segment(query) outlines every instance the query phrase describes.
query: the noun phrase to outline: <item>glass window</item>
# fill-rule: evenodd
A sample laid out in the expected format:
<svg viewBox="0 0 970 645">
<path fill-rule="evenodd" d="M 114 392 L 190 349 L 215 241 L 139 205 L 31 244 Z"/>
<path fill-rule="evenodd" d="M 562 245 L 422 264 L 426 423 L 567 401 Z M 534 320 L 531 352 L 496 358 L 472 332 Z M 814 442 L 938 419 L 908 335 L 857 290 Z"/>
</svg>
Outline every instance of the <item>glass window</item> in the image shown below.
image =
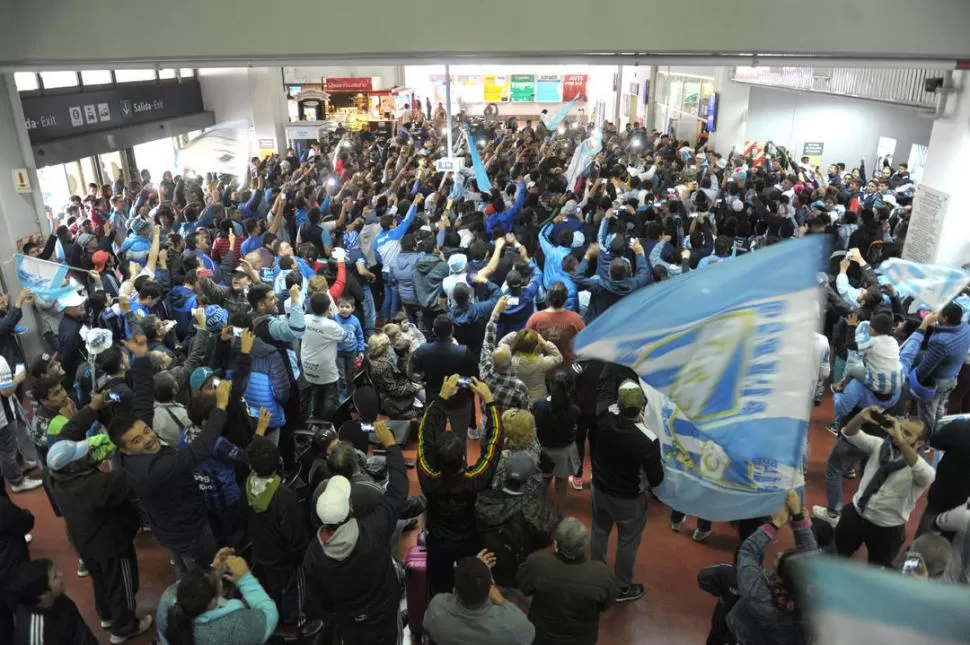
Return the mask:
<svg viewBox="0 0 970 645">
<path fill-rule="evenodd" d="M 18 91 L 30 91 L 39 89 L 39 83 L 37 74 L 33 72 L 14 72 L 15 81 Z"/>
<path fill-rule="evenodd" d="M 151 69 L 127 69 L 125 70 L 116 70 L 115 73 L 116 81 L 119 83 L 146 81 L 156 80 L 155 70 Z"/>
<path fill-rule="evenodd" d="M 176 69 L 172 68 L 165 69 L 160 69 L 158 73 L 160 79 L 174 79 L 176 75 Z"/>
<path fill-rule="evenodd" d="M 76 87 L 78 84 L 78 76 L 76 71 L 42 71 L 40 74 L 45 89 L 51 89 L 69 87 Z"/>
<path fill-rule="evenodd" d="M 65 165 L 61 164 L 38 168 L 38 177 L 41 191 L 45 205 L 58 215 L 63 213 L 69 201 L 71 193 L 67 177 Z"/>
<path fill-rule="evenodd" d="M 87 157 L 80 160 L 81 169 L 83 174 L 83 179 L 85 186 L 85 194 L 89 193 L 88 184 L 96 184 L 100 187 L 100 183 L 95 166 L 95 157 Z"/>
<path fill-rule="evenodd" d="M 64 165 L 64 167 L 67 178 L 68 189 L 71 195 L 77 195 L 83 198 L 88 192 L 86 184 L 83 179 L 79 162 L 73 161 Z"/>
<path fill-rule="evenodd" d="M 195 70 L 192 68 L 179 68 L 179 76 L 183 78 L 190 78 L 195 76 Z"/>
<path fill-rule="evenodd" d="M 136 166 L 140 170 L 148 170 L 151 176 L 151 181 L 157 184 L 161 179 L 165 171 L 172 171 L 175 175 L 176 165 L 176 156 L 174 138 L 161 139 L 133 146 Z"/>
<path fill-rule="evenodd" d="M 82 84 L 86 86 L 91 85 L 104 85 L 112 83 L 111 70 L 82 70 L 81 73 Z"/>
<path fill-rule="evenodd" d="M 113 151 L 115 152 L 104 153 L 97 156 L 98 161 L 100 165 L 104 182 L 108 183 L 112 183 L 119 178 L 123 178 L 122 159 L 120 151 Z"/>
</svg>

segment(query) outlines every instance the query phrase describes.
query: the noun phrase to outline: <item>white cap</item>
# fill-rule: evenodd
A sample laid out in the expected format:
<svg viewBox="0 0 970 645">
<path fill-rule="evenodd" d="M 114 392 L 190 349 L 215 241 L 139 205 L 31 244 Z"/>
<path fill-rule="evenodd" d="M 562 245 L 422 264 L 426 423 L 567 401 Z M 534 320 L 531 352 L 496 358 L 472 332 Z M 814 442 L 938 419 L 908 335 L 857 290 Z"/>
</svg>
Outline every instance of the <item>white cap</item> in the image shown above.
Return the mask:
<svg viewBox="0 0 970 645">
<path fill-rule="evenodd" d="M 62 310 L 70 307 L 82 305 L 85 303 L 86 299 L 76 291 L 71 291 L 71 292 L 59 298 L 58 303 Z"/>
<path fill-rule="evenodd" d="M 325 489 L 318 499 L 316 505 L 317 516 L 324 525 L 337 525 L 343 523 L 350 514 L 350 500 L 351 484 L 345 477 L 337 475 L 330 479 Z"/>
</svg>

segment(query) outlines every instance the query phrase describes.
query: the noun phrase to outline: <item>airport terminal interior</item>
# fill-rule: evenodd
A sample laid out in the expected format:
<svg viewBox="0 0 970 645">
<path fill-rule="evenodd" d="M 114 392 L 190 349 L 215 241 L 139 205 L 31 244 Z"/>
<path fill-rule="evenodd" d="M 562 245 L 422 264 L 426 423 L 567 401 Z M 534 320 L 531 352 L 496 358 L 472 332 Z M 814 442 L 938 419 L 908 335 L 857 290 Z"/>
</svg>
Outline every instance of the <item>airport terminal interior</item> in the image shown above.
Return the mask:
<svg viewBox="0 0 970 645">
<path fill-rule="evenodd" d="M 0 0 L 0 454 L 0 644 L 335 644 L 716 645 L 970 642 L 970 191 L 970 2 L 819 1 L 797 10 L 764 1 L 691 9 L 677 2 L 444 3 L 434 0 L 367 9 L 298 0 L 276 8 L 253 1 L 167 4 Z"/>
</svg>

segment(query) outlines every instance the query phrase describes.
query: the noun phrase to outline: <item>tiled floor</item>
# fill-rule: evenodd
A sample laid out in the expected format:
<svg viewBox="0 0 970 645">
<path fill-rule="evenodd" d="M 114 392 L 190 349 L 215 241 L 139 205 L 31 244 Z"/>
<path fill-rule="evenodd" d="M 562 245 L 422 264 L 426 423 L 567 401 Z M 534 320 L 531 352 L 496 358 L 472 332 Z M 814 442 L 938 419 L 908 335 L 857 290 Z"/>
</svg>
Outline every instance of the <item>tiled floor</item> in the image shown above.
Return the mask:
<svg viewBox="0 0 970 645">
<path fill-rule="evenodd" d="M 674 534 L 669 527 L 667 507 L 654 503 L 651 507 L 637 562 L 637 579 L 646 586 L 647 594 L 643 600 L 611 609 L 601 620 L 600 643 L 607 645 L 638 643 L 661 643 L 665 645 L 700 644 L 706 639 L 713 599 L 697 588 L 696 573 L 704 566 L 730 560 L 736 545 L 736 534 L 728 524 L 714 524 L 714 534 L 702 545 L 690 540 L 694 520 L 689 519 L 682 534 Z M 15 502 L 30 509 L 38 517 L 31 548 L 33 556 L 50 558 L 64 570 L 69 594 L 78 605 L 89 625 L 97 625 L 90 580 L 75 576 L 76 557 L 66 538 L 63 522 L 54 516 L 41 490 L 13 496 Z M 140 535 L 137 540 L 141 586 L 138 597 L 140 609 L 154 611 L 160 594 L 174 580 L 167 555 L 150 535 Z M 832 419 L 831 404 L 816 409 L 810 434 L 810 453 L 807 494 L 807 505 L 824 503 L 823 483 L 824 463 L 834 439 L 823 427 Z M 590 494 L 588 488 L 582 492 L 569 491 L 565 512 L 578 516 L 588 525 L 590 514 Z M 415 541 L 416 533 L 405 534 L 402 553 Z M 776 548 L 787 547 L 793 542 L 787 531 Z M 419 491 L 415 473 L 410 470 L 412 494 Z M 95 629 L 102 643 L 108 643 L 108 633 Z M 910 527 L 910 536 L 921 509 L 917 509 Z M 846 495 L 855 489 L 855 482 L 847 482 Z M 146 636 L 132 643 L 146 643 L 151 640 Z M 478 456 L 474 446 L 470 458 Z M 407 453 L 413 458 L 413 449 Z"/>
</svg>

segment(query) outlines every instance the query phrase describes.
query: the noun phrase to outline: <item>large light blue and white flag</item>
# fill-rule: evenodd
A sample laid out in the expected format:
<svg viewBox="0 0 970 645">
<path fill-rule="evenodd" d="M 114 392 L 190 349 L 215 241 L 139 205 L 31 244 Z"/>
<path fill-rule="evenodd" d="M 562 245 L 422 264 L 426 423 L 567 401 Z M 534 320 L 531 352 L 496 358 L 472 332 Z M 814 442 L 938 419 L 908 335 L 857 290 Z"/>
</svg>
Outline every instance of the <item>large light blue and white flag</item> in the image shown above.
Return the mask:
<svg viewBox="0 0 970 645">
<path fill-rule="evenodd" d="M 629 366 L 665 398 L 650 395 L 645 423 L 660 439 L 666 475 L 662 487 L 655 491 L 663 502 L 689 514 L 720 522 L 772 514 L 782 504 L 786 491 L 803 486 L 802 458 L 817 372 L 813 350 L 820 292 L 815 276 L 824 264 L 826 242 L 820 235 L 771 246 L 720 265 L 717 270 L 691 273 L 638 291 L 612 306 L 575 338 L 577 356 L 605 360 Z"/>
<path fill-rule="evenodd" d="M 489 192 L 491 189 L 491 184 L 486 170 L 480 157 L 475 138 L 471 134 L 467 125 L 464 126 L 469 153 L 471 157 L 472 165 L 475 174 L 476 182 L 478 186 L 479 192 Z"/>
<path fill-rule="evenodd" d="M 16 268 L 21 287 L 30 290 L 36 296 L 48 302 L 52 302 L 76 290 L 76 287 L 65 283 L 69 269 L 68 265 L 46 261 L 34 257 L 16 254 Z"/>
<path fill-rule="evenodd" d="M 957 296 L 970 281 L 970 273 L 959 268 L 941 265 L 922 264 L 896 258 L 891 258 L 881 263 L 879 270 L 881 281 L 892 284 L 900 298 L 913 297 L 916 301 L 932 311 L 940 311 L 948 303 Z"/>
<path fill-rule="evenodd" d="M 565 103 L 554 113 L 544 120 L 544 125 L 550 132 L 556 130 L 563 120 L 567 117 L 569 112 L 578 100 L 575 98 Z"/>
<path fill-rule="evenodd" d="M 816 642 L 828 645 L 858 645 L 864 643 L 877 643 L 881 645 L 956 645 L 970 642 L 970 590 L 965 586 L 914 578 L 840 559 L 819 556 L 801 559 L 798 566 L 799 580 L 805 591 L 805 601 Z"/>
<path fill-rule="evenodd" d="M 600 129 L 595 128 L 586 139 L 577 146 L 572 157 L 569 165 L 566 170 L 567 188 L 574 189 L 576 183 L 586 170 L 595 157 L 602 149 L 602 133 Z"/>
</svg>

